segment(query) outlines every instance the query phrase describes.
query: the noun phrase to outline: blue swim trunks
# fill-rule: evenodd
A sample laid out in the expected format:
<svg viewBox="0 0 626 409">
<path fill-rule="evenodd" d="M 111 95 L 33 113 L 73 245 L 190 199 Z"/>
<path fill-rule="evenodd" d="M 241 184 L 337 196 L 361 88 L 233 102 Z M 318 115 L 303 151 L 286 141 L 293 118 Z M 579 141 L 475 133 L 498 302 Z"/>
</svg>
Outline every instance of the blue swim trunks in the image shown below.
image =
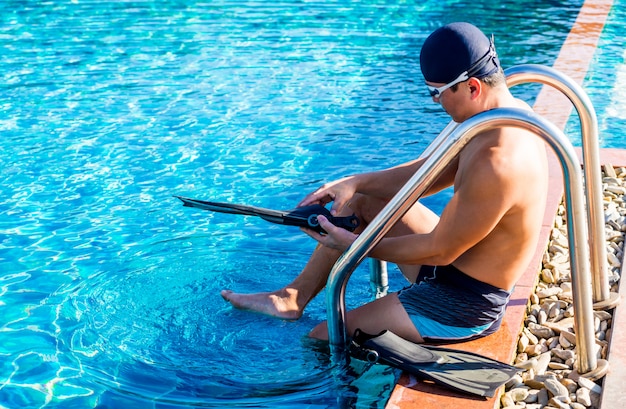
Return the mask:
<svg viewBox="0 0 626 409">
<path fill-rule="evenodd" d="M 468 276 L 451 265 L 446 266 L 422 266 L 416 283 L 401 290 L 398 294 L 400 301 L 423 339 L 427 342 L 454 342 L 465 341 L 486 336 L 496 331 L 500 326 L 510 296 L 509 292 Z"/>
</svg>

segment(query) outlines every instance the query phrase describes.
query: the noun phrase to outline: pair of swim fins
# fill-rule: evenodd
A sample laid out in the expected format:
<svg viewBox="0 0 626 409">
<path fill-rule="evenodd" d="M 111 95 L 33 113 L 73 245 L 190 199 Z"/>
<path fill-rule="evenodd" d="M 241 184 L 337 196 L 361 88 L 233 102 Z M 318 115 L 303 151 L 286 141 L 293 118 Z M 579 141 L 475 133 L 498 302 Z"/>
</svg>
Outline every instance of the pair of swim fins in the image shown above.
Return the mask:
<svg viewBox="0 0 626 409">
<path fill-rule="evenodd" d="M 512 379 L 521 369 L 474 353 L 447 348 L 415 344 L 402 338 L 390 331 L 384 331 L 377 335 L 368 334 L 357 329 L 351 341 L 349 348 L 350 355 L 358 359 L 374 363 L 380 363 L 401 369 L 421 379 L 425 379 L 457 391 L 483 397 L 492 397 L 500 386 Z"/>
<path fill-rule="evenodd" d="M 299 207 L 292 210 L 281 211 L 252 206 L 208 201 L 188 198 L 179 196 L 174 196 L 182 201 L 184 206 L 197 208 L 205 210 L 223 213 L 253 216 L 257 216 L 267 221 L 278 224 L 308 228 L 321 233 L 325 233 L 316 217 L 323 215 L 334 225 L 345 229 L 349 231 L 353 231 L 359 226 L 360 222 L 355 215 L 343 217 L 338 217 L 332 216 L 329 210 L 320 205 L 314 205 Z"/>
</svg>

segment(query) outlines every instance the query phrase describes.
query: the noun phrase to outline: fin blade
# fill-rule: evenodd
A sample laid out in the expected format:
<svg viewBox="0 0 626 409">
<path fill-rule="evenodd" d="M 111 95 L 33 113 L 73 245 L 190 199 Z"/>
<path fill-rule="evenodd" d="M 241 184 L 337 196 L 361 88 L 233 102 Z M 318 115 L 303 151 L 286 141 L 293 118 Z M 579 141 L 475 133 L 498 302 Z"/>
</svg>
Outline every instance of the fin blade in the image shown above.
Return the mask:
<svg viewBox="0 0 626 409">
<path fill-rule="evenodd" d="M 457 391 L 485 397 L 492 397 L 500 386 L 507 382 L 520 370 L 512 366 L 481 355 L 460 350 L 416 344 L 406 340 L 388 331 L 374 336 L 363 333 L 357 330 L 353 339 L 353 349 L 358 350 L 352 355 L 358 358 L 375 351 L 379 362 L 404 370 L 420 378 L 429 380 Z"/>
<path fill-rule="evenodd" d="M 427 378 L 456 390 L 484 397 L 492 397 L 498 388 L 515 376 L 520 370 L 512 366 L 493 359 L 469 352 L 458 350 L 436 348 L 424 346 L 428 349 L 434 350 L 444 358 L 443 362 L 421 369 L 421 373 Z"/>
<path fill-rule="evenodd" d="M 184 206 L 197 208 L 210 211 L 222 213 L 244 215 L 273 218 L 282 218 L 283 212 L 253 206 L 234 204 L 222 202 L 215 202 L 189 198 L 178 196 L 174 196 L 182 201 Z"/>
</svg>

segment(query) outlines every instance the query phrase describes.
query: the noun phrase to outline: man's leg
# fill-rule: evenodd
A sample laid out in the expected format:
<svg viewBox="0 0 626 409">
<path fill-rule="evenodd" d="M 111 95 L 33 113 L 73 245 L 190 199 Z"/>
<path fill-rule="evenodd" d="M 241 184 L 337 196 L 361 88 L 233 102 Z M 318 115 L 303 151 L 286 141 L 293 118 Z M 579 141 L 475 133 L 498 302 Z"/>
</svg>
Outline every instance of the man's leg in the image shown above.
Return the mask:
<svg viewBox="0 0 626 409">
<path fill-rule="evenodd" d="M 305 307 L 324 287 L 333 266 L 342 253 L 324 246 L 318 245 L 308 262 L 302 271 L 291 283 L 277 291 L 247 294 L 237 293 L 225 289 L 221 293 L 222 297 L 236 308 L 250 310 L 280 318 L 294 320 L 300 318 Z"/>
<path fill-rule="evenodd" d="M 358 308 L 347 312 L 345 322 L 347 335 L 352 336 L 357 328 L 369 334 L 378 334 L 384 330 L 389 330 L 393 332 L 397 335 L 412 342 L 420 343 L 424 342 L 421 336 L 415 327 L 408 314 L 400 302 L 396 293 L 392 293 L 384 297 L 377 299 Z M 327 322 L 325 321 L 315 327 L 308 336 L 323 340 L 328 340 L 328 333 Z"/>
<path fill-rule="evenodd" d="M 332 268 L 342 253 L 322 246 L 318 246 L 302 271 L 290 284 L 276 291 L 268 292 L 247 294 L 235 293 L 227 289 L 221 292 L 222 297 L 236 308 L 250 310 L 285 319 L 296 319 L 300 318 L 305 307 L 325 286 Z M 438 221 L 438 217 L 430 210 L 418 203 L 394 226 L 388 235 L 401 235 L 431 231 Z M 377 215 L 386 202 L 380 199 L 362 195 L 356 195 L 343 216 L 354 213 L 361 219 L 363 227 Z M 400 266 L 403 272 L 409 280 L 415 281 L 420 266 Z"/>
<path fill-rule="evenodd" d="M 222 297 L 236 308 L 250 310 L 280 318 L 294 320 L 300 318 L 306 306 L 325 286 L 332 268 L 343 252 L 318 245 L 307 263 L 301 272 L 291 283 L 276 291 L 246 294 L 236 293 L 226 289 L 221 292 Z M 340 216 L 346 216 L 354 213 L 362 221 L 358 231 L 362 231 L 372 217 L 376 215 L 386 203 L 381 200 L 362 195 L 356 195 L 351 202 L 349 208 L 344 210 Z"/>
</svg>

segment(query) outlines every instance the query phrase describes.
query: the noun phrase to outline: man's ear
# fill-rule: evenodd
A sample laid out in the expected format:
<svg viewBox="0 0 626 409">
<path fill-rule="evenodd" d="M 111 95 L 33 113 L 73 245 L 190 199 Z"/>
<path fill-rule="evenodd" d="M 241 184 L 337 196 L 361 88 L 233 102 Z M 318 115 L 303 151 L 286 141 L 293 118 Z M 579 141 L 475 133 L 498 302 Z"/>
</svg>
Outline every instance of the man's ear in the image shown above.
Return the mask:
<svg viewBox="0 0 626 409">
<path fill-rule="evenodd" d="M 475 99 L 479 97 L 482 91 L 482 85 L 483 85 L 480 80 L 474 77 L 471 77 L 467 82 L 469 90 L 471 95 L 471 99 Z"/>
</svg>

